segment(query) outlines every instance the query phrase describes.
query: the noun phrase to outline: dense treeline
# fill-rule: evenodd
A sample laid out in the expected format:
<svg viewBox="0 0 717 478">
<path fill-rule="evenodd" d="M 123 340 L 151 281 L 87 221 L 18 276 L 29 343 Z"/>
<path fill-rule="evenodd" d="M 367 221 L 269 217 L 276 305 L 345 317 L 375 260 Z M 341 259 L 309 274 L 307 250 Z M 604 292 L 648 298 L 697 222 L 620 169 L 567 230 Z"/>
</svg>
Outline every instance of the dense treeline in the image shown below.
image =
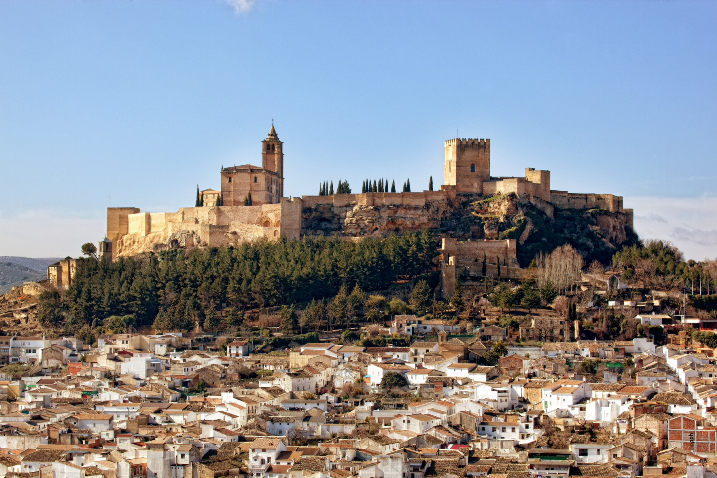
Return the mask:
<svg viewBox="0 0 717 478">
<path fill-rule="evenodd" d="M 614 255 L 613 260 L 614 264 L 623 271 L 622 277 L 624 281 L 641 283 L 648 287 L 683 288 L 692 295 L 707 295 L 714 294 L 717 289 L 717 263 L 713 261 L 707 261 L 697 262 L 693 260 L 685 261 L 682 252 L 669 242 L 658 240 L 653 240 L 625 248 Z"/>
<path fill-rule="evenodd" d="M 157 316 L 169 318 L 173 328 L 190 329 L 194 324 L 217 318 L 218 311 L 227 306 L 239 311 L 250 308 L 307 302 L 336 295 L 343 288 L 357 286 L 367 291 L 384 289 L 401 277 L 415 277 L 428 271 L 437 252 L 437 245 L 428 231 L 384 238 L 365 238 L 355 242 L 330 238 L 306 238 L 302 240 L 269 242 L 234 247 L 168 251 L 139 258 L 121 258 L 112 263 L 88 259 L 79 262 L 74 282 L 62 298 L 58 293 L 45 294 L 40 304 L 40 318 L 46 326 L 65 326 L 75 330 L 85 325 L 101 324 L 108 316 L 132 316 L 135 326 L 152 325 Z"/>
</svg>

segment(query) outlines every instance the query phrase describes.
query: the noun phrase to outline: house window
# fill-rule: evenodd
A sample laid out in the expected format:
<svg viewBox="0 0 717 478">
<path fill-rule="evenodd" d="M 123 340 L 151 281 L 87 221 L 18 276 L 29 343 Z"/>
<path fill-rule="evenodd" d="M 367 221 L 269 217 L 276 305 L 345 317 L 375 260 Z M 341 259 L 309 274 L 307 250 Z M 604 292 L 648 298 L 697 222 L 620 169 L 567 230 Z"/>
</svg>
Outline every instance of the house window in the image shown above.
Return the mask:
<svg viewBox="0 0 717 478">
<path fill-rule="evenodd" d="M 257 176 L 255 176 L 254 179 L 254 183 L 257 183 Z"/>
<path fill-rule="evenodd" d="M 473 164 L 471 164 L 471 172 L 475 172 L 475 165 Z"/>
<path fill-rule="evenodd" d="M 228 179 L 229 184 L 230 183 L 232 182 L 232 178 L 230 176 Z"/>
<path fill-rule="evenodd" d="M 586 449 L 579 449 L 579 456 L 584 457 L 588 456 L 588 450 Z"/>
</svg>

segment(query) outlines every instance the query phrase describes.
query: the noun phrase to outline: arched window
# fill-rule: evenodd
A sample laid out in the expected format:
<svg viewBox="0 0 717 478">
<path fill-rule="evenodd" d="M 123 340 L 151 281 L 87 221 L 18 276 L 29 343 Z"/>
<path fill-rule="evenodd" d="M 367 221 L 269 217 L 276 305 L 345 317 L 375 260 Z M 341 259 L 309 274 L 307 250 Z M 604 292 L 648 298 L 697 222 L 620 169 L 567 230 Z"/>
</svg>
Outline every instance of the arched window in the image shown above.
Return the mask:
<svg viewBox="0 0 717 478">
<path fill-rule="evenodd" d="M 475 164 L 471 164 L 471 169 L 470 167 L 471 172 L 475 172 Z"/>
<path fill-rule="evenodd" d="M 273 143 L 271 147 L 272 152 L 276 151 L 275 150 L 275 146 Z"/>
<path fill-rule="evenodd" d="M 257 183 L 257 176 L 255 176 L 254 179 L 254 183 Z"/>
</svg>

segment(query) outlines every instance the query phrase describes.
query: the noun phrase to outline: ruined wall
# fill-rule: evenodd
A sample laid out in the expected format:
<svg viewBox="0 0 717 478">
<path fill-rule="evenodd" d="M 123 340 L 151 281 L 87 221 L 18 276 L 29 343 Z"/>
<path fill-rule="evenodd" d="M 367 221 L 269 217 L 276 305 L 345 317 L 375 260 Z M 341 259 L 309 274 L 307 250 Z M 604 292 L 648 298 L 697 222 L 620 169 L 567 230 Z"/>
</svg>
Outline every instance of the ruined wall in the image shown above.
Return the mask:
<svg viewBox="0 0 717 478">
<path fill-rule="evenodd" d="M 621 196 L 617 196 L 610 194 L 585 194 L 569 193 L 566 191 L 559 191 L 553 190 L 551 193 L 551 201 L 555 206 L 565 209 L 589 209 L 596 208 L 605 209 L 611 212 L 620 212 L 623 208 L 623 200 Z"/>
<path fill-rule="evenodd" d="M 230 206 L 181 208 L 177 213 L 143 213 L 134 208 L 127 208 L 124 218 L 115 212 L 116 222 L 127 224 L 125 234 L 120 235 L 113 244 L 117 256 L 126 256 L 178 247 L 208 246 L 215 247 L 252 242 L 263 239 L 276 240 L 282 236 L 292 239 L 300 238 L 302 203 L 300 199 L 283 199 L 280 204 L 268 204 L 253 206 Z"/>
<path fill-rule="evenodd" d="M 513 239 L 501 240 L 458 241 L 453 238 L 443 237 L 440 251 L 441 269 L 441 291 L 445 299 L 453 295 L 457 277 L 466 276 L 473 278 L 486 277 L 519 278 L 522 274 L 517 259 L 517 241 Z M 482 271 L 484 256 L 486 261 L 486 271 L 485 276 Z"/>
<path fill-rule="evenodd" d="M 107 232 L 106 237 L 114 243 L 120 239 L 123 236 L 128 233 L 128 215 L 141 212 L 139 208 L 131 207 L 111 207 L 107 209 Z M 117 257 L 117 252 L 113 248 L 113 258 Z"/>
</svg>

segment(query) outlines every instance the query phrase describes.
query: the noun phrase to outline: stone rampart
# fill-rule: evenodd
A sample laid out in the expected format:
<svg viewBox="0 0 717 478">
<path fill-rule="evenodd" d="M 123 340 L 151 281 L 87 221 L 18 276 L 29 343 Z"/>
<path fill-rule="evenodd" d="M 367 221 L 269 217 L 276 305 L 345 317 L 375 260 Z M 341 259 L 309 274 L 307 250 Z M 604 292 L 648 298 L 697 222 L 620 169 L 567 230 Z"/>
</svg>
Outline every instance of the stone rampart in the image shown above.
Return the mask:
<svg viewBox="0 0 717 478">
<path fill-rule="evenodd" d="M 177 213 L 149 213 L 141 212 L 136 208 L 115 208 L 111 213 L 113 219 L 115 252 L 117 256 L 129 256 L 151 251 L 157 251 L 174 247 L 209 246 L 215 247 L 256 241 L 262 239 L 275 240 L 282 236 L 292 239 L 300 238 L 302 202 L 300 198 L 284 199 L 278 204 L 267 204 L 256 206 L 224 206 L 181 208 Z"/>
<path fill-rule="evenodd" d="M 594 194 L 590 193 L 586 194 L 570 193 L 566 191 L 561 191 L 551 190 L 551 203 L 557 207 L 563 209 L 589 209 L 598 208 L 607 210 L 611 212 L 623 212 L 623 197 L 617 196 L 610 194 Z"/>
<path fill-rule="evenodd" d="M 451 198 L 455 198 L 455 188 L 447 190 L 391 193 L 387 192 L 381 193 L 339 194 L 323 196 L 302 196 L 303 207 L 310 208 L 325 205 L 329 205 L 337 208 L 359 206 L 377 207 L 384 206 L 404 206 L 423 207 L 429 202 L 445 202 Z"/>
</svg>

